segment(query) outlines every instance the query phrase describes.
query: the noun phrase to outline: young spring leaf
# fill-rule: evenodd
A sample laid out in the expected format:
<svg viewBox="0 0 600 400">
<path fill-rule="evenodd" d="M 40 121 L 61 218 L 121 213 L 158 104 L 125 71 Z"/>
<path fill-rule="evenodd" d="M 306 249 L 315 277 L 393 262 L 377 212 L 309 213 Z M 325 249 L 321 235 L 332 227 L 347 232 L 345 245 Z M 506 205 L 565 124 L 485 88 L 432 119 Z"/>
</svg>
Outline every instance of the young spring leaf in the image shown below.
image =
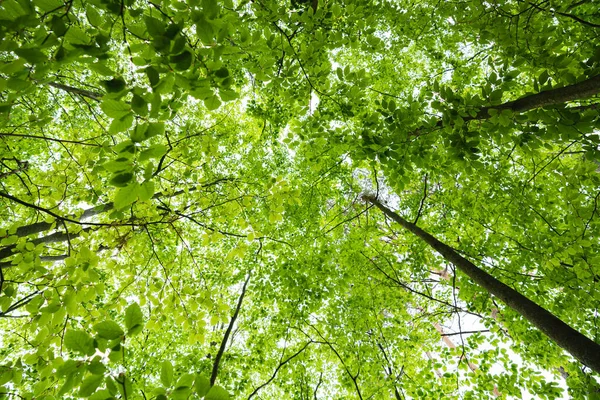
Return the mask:
<svg viewBox="0 0 600 400">
<path fill-rule="evenodd" d="M 166 388 L 170 387 L 173 381 L 173 374 L 174 374 L 172 365 L 169 360 L 165 360 L 161 365 L 161 369 L 160 376 L 161 382 Z"/>
<path fill-rule="evenodd" d="M 91 336 L 87 333 L 83 331 L 79 330 L 68 330 L 65 335 L 64 340 L 64 344 L 66 348 L 75 352 L 83 354 L 88 356 L 93 355 L 95 351 L 94 342 Z"/>
<path fill-rule="evenodd" d="M 126 309 L 125 316 L 125 323 L 127 330 L 127 335 L 134 335 L 138 333 L 142 330 L 144 322 L 144 318 L 140 307 L 137 303 L 133 303 Z"/>
<path fill-rule="evenodd" d="M 97 332 L 99 337 L 110 340 L 116 339 L 124 335 L 124 331 L 121 328 L 116 322 L 109 320 L 98 323 L 94 327 L 95 331 Z"/>
</svg>

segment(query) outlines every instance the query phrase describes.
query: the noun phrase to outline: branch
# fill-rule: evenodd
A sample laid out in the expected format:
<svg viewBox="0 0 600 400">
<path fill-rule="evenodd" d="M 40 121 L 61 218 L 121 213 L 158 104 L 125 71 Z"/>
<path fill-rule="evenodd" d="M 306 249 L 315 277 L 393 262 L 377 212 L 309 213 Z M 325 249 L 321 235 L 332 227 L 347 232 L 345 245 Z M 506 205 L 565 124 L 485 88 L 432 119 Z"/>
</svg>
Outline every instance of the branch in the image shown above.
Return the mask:
<svg viewBox="0 0 600 400">
<path fill-rule="evenodd" d="M 5 164 L 1 163 L 10 170 L 9 171 L 5 173 L 0 174 L 0 179 L 3 179 L 9 176 L 14 174 L 18 174 L 20 172 L 26 171 L 29 167 L 29 163 L 30 162 L 26 161 L 15 160 L 17 164 L 17 168 L 13 169 L 12 169 Z M 0 137 L 4 135 L 0 133 Z"/>
<path fill-rule="evenodd" d="M 241 294 L 238 301 L 235 312 L 231 319 L 222 341 L 214 362 L 211 376 L 210 381 L 210 385 L 213 386 L 216 380 L 218 373 L 219 365 L 223 354 L 234 324 L 239 314 L 244 296 L 245 296 L 247 285 L 249 281 L 251 274 L 249 273 L 244 283 Z"/>
<path fill-rule="evenodd" d="M 314 400 L 317 400 L 317 392 L 319 388 L 322 383 L 322 377 L 323 373 L 321 371 L 319 378 L 319 380 L 316 386 L 313 394 L 314 396 Z"/>
<path fill-rule="evenodd" d="M 3 312 L 0 312 L 0 317 L 4 317 L 6 316 L 13 311 L 27 304 L 37 295 L 42 292 L 38 290 L 28 295 L 9 306 L 7 310 Z"/>
<path fill-rule="evenodd" d="M 421 215 L 423 208 L 427 195 L 427 182 L 428 174 L 426 174 L 424 178 L 424 183 L 423 196 L 421 200 L 417 215 L 413 223 L 414 224 L 416 225 Z"/>
<path fill-rule="evenodd" d="M 282 367 L 287 363 L 300 354 L 313 342 L 309 341 L 299 350 L 291 356 L 289 357 L 285 360 L 279 363 L 279 364 L 268 381 L 259 386 L 249 395 L 248 400 L 249 400 L 254 396 L 256 395 L 258 391 L 272 382 L 275 378 L 277 374 L 281 367 Z"/>
<path fill-rule="evenodd" d="M 585 20 L 575 15 L 569 13 L 561 12 L 541 7 L 537 4 L 527 1 L 527 4 L 531 4 L 531 6 L 541 11 L 544 11 L 552 14 L 553 15 L 558 15 L 566 17 L 578 22 L 589 27 L 596 28 L 600 28 L 600 24 L 596 24 Z M 519 2 L 524 3 L 524 0 L 519 0 Z"/>
<path fill-rule="evenodd" d="M 468 334 L 481 333 L 486 333 L 491 331 L 488 329 L 484 329 L 484 330 L 464 331 L 449 333 L 441 333 L 439 334 L 443 337 L 458 335 Z"/>
<path fill-rule="evenodd" d="M 51 243 L 62 242 L 67 241 L 67 236 L 66 232 L 59 231 L 52 234 L 31 240 L 31 242 L 35 245 L 42 243 L 46 244 Z M 12 250 L 17 246 L 14 244 L 0 249 L 0 259 L 7 258 L 13 254 Z M 81 233 L 90 231 L 94 228 L 89 227 L 83 229 L 77 233 L 71 233 L 70 236 L 71 239 L 75 238 L 81 235 Z M 11 265 L 10 262 L 7 266 L 5 263 L 1 263 L 0 267 L 5 268 Z"/>
<path fill-rule="evenodd" d="M 188 215 L 173 210 L 172 212 L 176 215 L 189 220 L 199 226 L 212 232 L 217 232 L 223 235 L 228 236 L 241 238 L 245 238 L 248 236 L 235 233 L 219 230 L 221 229 L 214 228 L 203 223 Z M 163 208 L 165 207 L 160 207 Z M 170 211 L 172 210 L 167 210 Z"/>
<path fill-rule="evenodd" d="M 102 147 L 101 145 L 93 143 L 86 143 L 81 141 L 77 141 L 62 139 L 51 138 L 43 136 L 31 135 L 26 134 L 4 133 L 0 132 L 0 137 L 17 137 L 33 139 L 39 139 L 43 140 L 56 142 L 61 143 L 65 143 L 76 144 L 85 146 Z"/>
<path fill-rule="evenodd" d="M 376 262 L 366 255 L 361 251 L 360 253 L 375 266 L 375 268 L 381 272 L 385 277 L 398 285 L 404 289 L 409 292 L 423 297 L 451 308 L 456 312 L 462 312 L 484 319 L 482 315 L 464 309 L 448 302 L 436 298 L 427 294 L 414 289 L 408 285 L 401 281 L 391 276 L 378 266 Z"/>
<path fill-rule="evenodd" d="M 323 341 L 314 341 L 314 343 L 327 345 L 332 351 L 336 356 L 344 368 L 345 371 L 352 381 L 354 385 L 355 389 L 360 400 L 364 400 L 363 399 L 361 392 L 357 382 L 360 370 L 360 367 L 355 375 L 351 373 L 349 368 L 344 361 L 344 360 L 338 352 L 334 347 L 332 343 L 327 340 L 316 327 L 308 323 L 307 325 L 314 329 L 322 340 Z"/>
<path fill-rule="evenodd" d="M 556 88 L 525 96 L 519 99 L 496 106 L 485 107 L 481 109 L 473 119 L 484 119 L 489 118 L 489 110 L 493 109 L 502 110 L 506 109 L 520 113 L 528 111 L 537 108 L 565 103 L 571 101 L 586 99 L 600 93 L 600 74 L 578 83 L 558 88 Z"/>
<path fill-rule="evenodd" d="M 21 237 L 36 234 L 51 229 L 54 224 L 46 222 L 39 222 L 17 228 L 16 236 Z M 82 221 L 102 213 L 110 211 L 114 208 L 114 204 L 110 202 L 84 210 L 78 221 Z M 233 178 L 220 178 L 216 180 L 205 184 L 191 187 L 186 191 L 190 192 L 216 185 L 222 182 L 235 180 Z M 156 193 L 151 199 L 170 198 L 186 193 L 185 190 L 180 190 L 171 194 L 163 193 Z M 70 218 L 76 218 L 71 213 Z"/>
<path fill-rule="evenodd" d="M 92 99 L 99 102 L 103 95 L 104 94 L 97 93 L 83 89 L 73 87 L 63 84 L 55 82 L 50 82 L 46 84 L 53 87 L 54 87 L 67 92 L 75 94 Z"/>
</svg>

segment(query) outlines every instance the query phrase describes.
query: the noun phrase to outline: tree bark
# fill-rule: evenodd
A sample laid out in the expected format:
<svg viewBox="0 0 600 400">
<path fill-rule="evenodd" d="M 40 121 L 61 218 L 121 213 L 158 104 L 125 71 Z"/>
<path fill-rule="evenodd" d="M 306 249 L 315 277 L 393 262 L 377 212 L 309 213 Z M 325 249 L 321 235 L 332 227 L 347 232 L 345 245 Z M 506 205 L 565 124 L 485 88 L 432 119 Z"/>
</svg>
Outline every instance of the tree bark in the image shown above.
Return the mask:
<svg viewBox="0 0 600 400">
<path fill-rule="evenodd" d="M 376 197 L 365 195 L 363 199 L 378 207 L 384 214 L 420 238 L 428 244 L 447 260 L 453 264 L 476 283 L 501 300 L 539 329 L 548 337 L 582 363 L 600 374 L 600 345 L 579 332 L 542 307 L 492 276 L 460 255 L 451 247 L 441 242 L 431 235 L 415 225 L 409 222 L 385 206 Z"/>
<path fill-rule="evenodd" d="M 249 272 L 245 281 L 234 313 L 227 328 L 223 338 L 221 342 L 220 347 L 214 361 L 210 381 L 210 386 L 214 385 L 216 381 L 219 369 L 220 362 L 223 355 L 232 330 L 235 323 L 239 314 L 243 300 L 245 296 L 248 283 L 250 279 L 251 274 Z"/>
<path fill-rule="evenodd" d="M 500 112 L 503 110 L 510 110 L 515 113 L 523 113 L 538 108 L 566 103 L 570 101 L 582 100 L 600 94 L 600 74 L 575 84 L 558 88 L 548 90 L 522 97 L 516 100 L 493 106 L 482 107 L 474 117 L 470 115 L 463 117 L 464 121 L 484 120 L 491 118 L 490 110 L 496 110 Z M 434 127 L 440 128 L 444 126 L 444 122 L 440 118 Z M 597 105 L 583 106 L 586 109 L 596 109 Z M 417 133 L 423 129 L 419 129 L 413 133 Z M 576 108 L 581 110 L 581 107 Z"/>
<path fill-rule="evenodd" d="M 78 95 L 86 97 L 92 99 L 96 101 L 100 101 L 103 95 L 104 94 L 94 92 L 87 90 L 73 87 L 63 84 L 56 82 L 48 82 L 47 84 L 58 89 Z"/>
<path fill-rule="evenodd" d="M 479 111 L 474 119 L 485 119 L 490 117 L 489 110 L 494 109 L 501 111 L 507 109 L 517 113 L 525 112 L 533 109 L 551 105 L 562 104 L 571 101 L 586 99 L 600 93 L 600 75 L 597 75 L 581 82 L 571 85 L 544 91 L 523 97 L 519 99 L 495 106 L 485 107 Z"/>
</svg>

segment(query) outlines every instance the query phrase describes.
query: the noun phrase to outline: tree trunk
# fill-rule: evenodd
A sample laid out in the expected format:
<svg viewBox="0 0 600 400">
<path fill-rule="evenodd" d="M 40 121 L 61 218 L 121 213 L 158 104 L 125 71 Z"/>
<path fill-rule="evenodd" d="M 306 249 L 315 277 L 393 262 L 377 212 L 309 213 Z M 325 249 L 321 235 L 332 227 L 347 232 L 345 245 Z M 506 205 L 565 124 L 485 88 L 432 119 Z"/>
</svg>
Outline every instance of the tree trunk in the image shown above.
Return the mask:
<svg viewBox="0 0 600 400">
<path fill-rule="evenodd" d="M 519 113 L 546 106 L 561 104 L 571 101 L 586 99 L 600 93 L 600 74 L 586 80 L 572 85 L 551 89 L 523 97 L 519 99 L 498 105 L 482 108 L 474 119 L 485 119 L 490 117 L 488 110 L 493 109 L 502 110 L 507 109 Z"/>
<path fill-rule="evenodd" d="M 575 84 L 543 91 L 539 93 L 531 94 L 512 101 L 492 106 L 482 107 L 475 116 L 467 116 L 463 117 L 463 121 L 483 120 L 491 118 L 489 110 L 496 110 L 500 112 L 503 110 L 510 110 L 515 113 L 521 113 L 542 107 L 567 103 L 566 102 L 586 99 L 596 95 L 600 94 L 600 74 Z M 444 122 L 440 118 L 435 125 L 438 129 L 444 126 Z M 594 105 L 588 106 L 582 106 L 586 109 L 596 109 L 598 105 Z M 419 128 L 415 133 L 420 132 Z"/>
<path fill-rule="evenodd" d="M 448 261 L 452 263 L 476 283 L 501 300 L 543 332 L 548 337 L 582 363 L 600 374 L 600 345 L 591 340 L 587 337 L 571 327 L 551 313 L 537 304 L 476 266 L 468 260 L 460 255 L 452 248 L 403 218 L 380 203 L 377 198 L 365 195 L 363 199 L 376 206 L 390 218 L 422 239 L 440 254 Z"/>
</svg>

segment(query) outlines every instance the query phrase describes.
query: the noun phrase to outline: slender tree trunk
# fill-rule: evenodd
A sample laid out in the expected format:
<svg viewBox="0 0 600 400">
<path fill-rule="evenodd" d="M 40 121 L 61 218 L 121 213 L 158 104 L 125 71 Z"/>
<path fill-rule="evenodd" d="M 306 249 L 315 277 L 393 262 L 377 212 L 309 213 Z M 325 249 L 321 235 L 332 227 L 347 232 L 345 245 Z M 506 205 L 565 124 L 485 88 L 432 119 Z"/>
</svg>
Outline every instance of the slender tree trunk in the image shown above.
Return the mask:
<svg viewBox="0 0 600 400">
<path fill-rule="evenodd" d="M 227 328 L 223 338 L 221 342 L 220 347 L 214 361 L 210 381 L 210 385 L 213 386 L 216 381 L 219 369 L 221 359 L 225 351 L 226 346 L 230 335 L 234 325 L 238 317 L 246 291 L 248 283 L 250 279 L 251 273 L 249 272 L 245 281 L 234 313 Z"/>
<path fill-rule="evenodd" d="M 571 327 L 551 313 L 537 304 L 476 266 L 468 260 L 460 255 L 452 248 L 403 218 L 382 204 L 374 196 L 362 196 L 365 200 L 378 207 L 387 216 L 422 239 L 440 254 L 448 261 L 452 263 L 476 283 L 501 300 L 543 332 L 548 337 L 582 363 L 596 372 L 600 372 L 600 345 Z"/>
</svg>

